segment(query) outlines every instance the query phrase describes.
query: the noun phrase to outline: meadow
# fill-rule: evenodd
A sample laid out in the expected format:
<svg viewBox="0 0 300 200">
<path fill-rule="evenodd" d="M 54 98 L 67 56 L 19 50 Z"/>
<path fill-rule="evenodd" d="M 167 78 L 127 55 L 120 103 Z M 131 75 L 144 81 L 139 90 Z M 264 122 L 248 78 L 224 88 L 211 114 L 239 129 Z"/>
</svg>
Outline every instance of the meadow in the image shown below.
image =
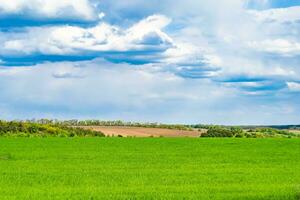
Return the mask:
<svg viewBox="0 0 300 200">
<path fill-rule="evenodd" d="M 234 138 L 103 138 L 96 137 L 58 138 L 53 137 L 41 138 L 9 138 L 0 137 L 0 200 L 23 199 L 37 200 L 50 199 L 167 199 L 245 199 L 251 200 L 268 199 L 300 199 L 300 139 L 294 139 L 267 138 L 262 139 Z"/>
</svg>

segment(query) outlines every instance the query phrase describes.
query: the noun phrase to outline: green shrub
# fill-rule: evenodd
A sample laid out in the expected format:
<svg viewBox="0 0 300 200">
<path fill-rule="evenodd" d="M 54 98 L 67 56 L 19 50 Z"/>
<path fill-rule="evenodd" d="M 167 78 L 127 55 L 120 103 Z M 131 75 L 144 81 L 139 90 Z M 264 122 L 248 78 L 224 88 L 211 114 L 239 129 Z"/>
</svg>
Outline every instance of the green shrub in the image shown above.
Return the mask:
<svg viewBox="0 0 300 200">
<path fill-rule="evenodd" d="M 234 132 L 233 131 L 229 129 L 216 126 L 212 126 L 214 127 L 210 127 L 207 132 L 202 134 L 201 137 L 232 137 L 234 136 Z"/>
</svg>

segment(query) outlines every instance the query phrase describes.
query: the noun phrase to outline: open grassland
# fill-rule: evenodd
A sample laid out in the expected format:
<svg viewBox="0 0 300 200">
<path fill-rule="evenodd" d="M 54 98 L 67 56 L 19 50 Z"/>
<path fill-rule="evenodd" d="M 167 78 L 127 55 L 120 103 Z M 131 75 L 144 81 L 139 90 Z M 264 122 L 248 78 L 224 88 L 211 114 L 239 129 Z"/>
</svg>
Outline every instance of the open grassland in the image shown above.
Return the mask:
<svg viewBox="0 0 300 200">
<path fill-rule="evenodd" d="M 81 128 L 89 130 L 97 131 L 101 132 L 107 136 L 117 136 L 119 135 L 125 137 L 199 137 L 202 133 L 197 130 L 178 130 L 174 129 L 158 128 L 152 128 L 136 127 L 116 126 L 82 126 Z"/>
<path fill-rule="evenodd" d="M 0 138 L 0 200 L 15 199 L 28 199 L 32 200 L 53 199 L 201 199 L 246 199 L 250 200 L 267 199 L 300 199 L 300 139 L 242 139 L 232 138 L 228 139 L 186 138 Z"/>
</svg>

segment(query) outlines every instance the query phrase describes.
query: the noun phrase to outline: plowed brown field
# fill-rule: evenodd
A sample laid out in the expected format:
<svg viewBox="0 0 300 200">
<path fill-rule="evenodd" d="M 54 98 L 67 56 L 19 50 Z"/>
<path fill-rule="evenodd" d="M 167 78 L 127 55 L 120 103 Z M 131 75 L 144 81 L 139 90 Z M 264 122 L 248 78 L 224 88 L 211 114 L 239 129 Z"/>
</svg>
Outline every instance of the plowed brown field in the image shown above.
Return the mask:
<svg viewBox="0 0 300 200">
<path fill-rule="evenodd" d="M 157 128 L 149 128 L 137 127 L 107 126 L 86 126 L 84 127 L 80 127 L 82 128 L 89 129 L 97 131 L 101 131 L 103 133 L 107 136 L 115 136 L 120 135 L 124 137 L 199 137 L 200 135 L 202 133 L 196 130 L 192 131 L 178 130 L 169 129 Z"/>
</svg>

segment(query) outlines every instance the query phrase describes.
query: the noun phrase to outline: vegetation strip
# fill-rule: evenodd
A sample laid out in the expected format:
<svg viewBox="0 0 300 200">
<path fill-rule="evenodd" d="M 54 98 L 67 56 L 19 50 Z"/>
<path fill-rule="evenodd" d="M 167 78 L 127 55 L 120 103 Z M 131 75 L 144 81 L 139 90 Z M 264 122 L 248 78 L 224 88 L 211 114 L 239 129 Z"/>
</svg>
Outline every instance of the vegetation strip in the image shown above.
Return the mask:
<svg viewBox="0 0 300 200">
<path fill-rule="evenodd" d="M 86 137 L 90 136 L 97 137 L 102 137 L 105 135 L 104 134 L 98 131 L 89 130 L 76 127 L 71 127 L 59 124 L 48 123 L 46 124 L 29 122 L 13 121 L 5 122 L 7 121 L 0 121 L 0 136 L 24 137 Z"/>
<path fill-rule="evenodd" d="M 195 139 L 191 138 L 87 138 L 80 137 L 74 138 L 1 138 L 0 140 L 0 194 L 1 200 L 11 200 L 15 199 L 30 200 L 40 200 L 67 199 L 78 200 L 87 199 L 92 200 L 109 199 L 113 200 L 138 199 L 170 199 L 233 200 L 241 199 L 254 200 L 264 200 L 268 199 L 283 200 L 298 200 L 300 192 L 300 139 L 266 139 L 210 138 Z"/>
<path fill-rule="evenodd" d="M 42 120 L 9 121 L 0 121 L 0 136 L 27 137 L 104 137 L 105 135 L 102 130 L 111 132 L 115 132 L 115 134 L 106 134 L 107 136 L 130 137 L 134 136 L 153 137 L 153 136 L 160 137 L 193 137 L 197 136 L 204 137 L 228 137 L 251 138 L 266 138 L 271 137 L 296 138 L 300 138 L 300 134 L 299 130 L 289 129 L 278 129 L 270 127 L 258 127 L 254 126 L 250 128 L 248 127 L 202 125 L 204 126 L 196 125 L 180 125 L 149 123 L 134 123 L 118 121 L 110 121 L 88 120 L 83 121 L 73 120 L 64 121 L 42 119 Z M 104 129 L 103 127 L 112 127 L 113 130 Z M 137 132 L 136 128 L 146 128 Z M 175 130 L 170 132 L 164 130 L 164 129 Z M 153 134 L 148 132 L 153 129 Z"/>
</svg>

